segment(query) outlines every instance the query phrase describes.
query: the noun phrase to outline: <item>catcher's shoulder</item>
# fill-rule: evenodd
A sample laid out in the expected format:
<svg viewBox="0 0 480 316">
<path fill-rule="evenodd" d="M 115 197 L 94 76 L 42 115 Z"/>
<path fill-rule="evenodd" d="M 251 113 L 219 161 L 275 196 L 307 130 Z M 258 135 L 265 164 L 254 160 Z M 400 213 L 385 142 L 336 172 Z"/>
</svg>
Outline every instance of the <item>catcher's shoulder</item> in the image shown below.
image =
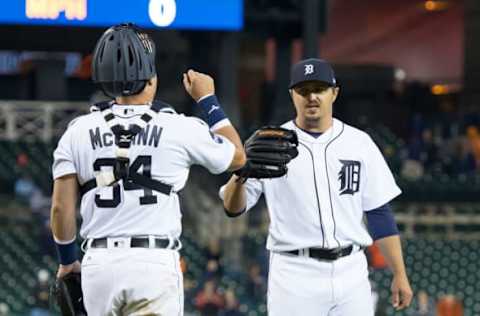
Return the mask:
<svg viewBox="0 0 480 316">
<path fill-rule="evenodd" d="M 179 137 L 187 136 L 191 138 L 194 135 L 203 135 L 209 131 L 209 127 L 206 122 L 199 118 L 182 114 L 174 113 L 168 114 L 164 114 L 160 113 L 157 123 L 162 126 L 166 130 L 168 130 L 175 134 Z"/>
<path fill-rule="evenodd" d="M 80 115 L 74 118 L 68 123 L 67 128 L 78 128 L 81 126 L 91 126 L 93 122 L 99 118 L 99 113 L 91 112 L 81 115 Z"/>
<path fill-rule="evenodd" d="M 188 128 L 194 129 L 199 127 L 208 128 L 208 124 L 200 118 L 192 116 L 188 116 L 183 114 L 177 114 L 171 117 L 173 118 L 172 123 L 175 124 L 181 124 L 183 127 Z"/>
</svg>

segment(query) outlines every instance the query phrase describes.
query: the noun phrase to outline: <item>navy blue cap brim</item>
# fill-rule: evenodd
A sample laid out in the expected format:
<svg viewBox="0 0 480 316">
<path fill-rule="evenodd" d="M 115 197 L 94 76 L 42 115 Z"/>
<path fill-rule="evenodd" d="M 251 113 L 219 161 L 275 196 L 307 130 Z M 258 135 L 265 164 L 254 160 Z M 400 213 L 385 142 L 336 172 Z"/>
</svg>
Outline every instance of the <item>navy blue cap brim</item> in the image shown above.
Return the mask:
<svg viewBox="0 0 480 316">
<path fill-rule="evenodd" d="M 333 84 L 330 82 L 319 80 L 302 80 L 304 81 L 299 81 L 294 83 L 290 83 L 289 88 L 290 89 L 292 89 L 299 85 L 303 83 L 312 82 L 317 82 L 325 84 L 330 87 L 336 87 L 339 85 L 337 84 Z"/>
</svg>

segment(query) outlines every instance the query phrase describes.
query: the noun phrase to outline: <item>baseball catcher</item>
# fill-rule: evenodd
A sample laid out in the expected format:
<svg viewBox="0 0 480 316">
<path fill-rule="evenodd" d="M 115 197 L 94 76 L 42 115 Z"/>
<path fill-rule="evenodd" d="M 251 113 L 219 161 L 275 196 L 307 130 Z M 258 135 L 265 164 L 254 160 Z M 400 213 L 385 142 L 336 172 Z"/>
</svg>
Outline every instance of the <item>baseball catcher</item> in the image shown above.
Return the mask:
<svg viewBox="0 0 480 316">
<path fill-rule="evenodd" d="M 57 278 L 53 286 L 52 290 L 52 294 L 56 301 L 57 305 L 61 311 L 62 316 L 87 316 L 84 306 L 83 301 L 83 296 L 81 286 L 81 277 L 80 273 L 70 273 L 62 277 Z"/>
<path fill-rule="evenodd" d="M 215 94 L 215 81 L 209 75 L 189 69 L 183 75 L 183 85 L 203 114 L 205 121 L 179 114 L 166 104 L 156 99 L 158 83 L 168 81 L 163 77 L 157 78 L 155 44 L 148 34 L 132 24 L 120 24 L 107 29 L 97 42 L 92 59 L 92 78 L 112 100 L 95 104 L 98 109 L 73 121 L 61 137 L 55 150 L 52 172 L 54 180 L 51 213 L 51 227 L 59 257 L 58 276 L 66 279 L 59 279 L 56 289 L 58 301 L 65 315 L 85 315 L 80 304 L 80 278 L 68 280 L 69 273 L 82 271 L 81 284 L 85 309 L 90 316 L 111 315 L 184 315 L 184 288 L 177 283 L 181 280 L 180 255 L 181 211 L 178 194 L 185 186 L 191 165 L 204 166 L 212 175 L 239 169 L 246 161 L 244 149 L 237 131 L 231 124 Z M 79 199 L 82 218 L 80 234 L 84 241 L 85 260 L 80 265 L 76 239 L 76 212 Z M 97 147 L 90 133 L 93 129 L 103 141 Z M 104 135 L 109 135 L 108 144 L 103 142 Z"/>
<path fill-rule="evenodd" d="M 298 155 L 298 139 L 295 131 L 279 127 L 270 126 L 266 126 L 257 130 L 245 143 L 245 150 L 247 158 L 247 162 L 244 167 L 233 172 L 238 176 L 244 180 L 251 178 L 276 178 L 284 176 L 288 172 L 287 164 Z"/>
</svg>

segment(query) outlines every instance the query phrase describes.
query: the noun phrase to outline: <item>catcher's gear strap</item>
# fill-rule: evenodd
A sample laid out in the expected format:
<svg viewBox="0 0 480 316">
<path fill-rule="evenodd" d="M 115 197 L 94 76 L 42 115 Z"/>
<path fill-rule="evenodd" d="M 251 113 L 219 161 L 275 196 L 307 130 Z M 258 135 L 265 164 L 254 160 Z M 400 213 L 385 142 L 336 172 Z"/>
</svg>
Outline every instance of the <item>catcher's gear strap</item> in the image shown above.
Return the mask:
<svg viewBox="0 0 480 316">
<path fill-rule="evenodd" d="M 130 173 L 128 180 L 130 180 L 134 183 L 146 188 L 168 195 L 172 193 L 179 193 L 174 191 L 172 186 L 159 181 L 147 177 L 142 174 L 136 173 Z M 80 193 L 82 196 L 89 191 L 97 187 L 97 182 L 96 178 L 95 178 L 88 181 L 80 186 Z"/>
<path fill-rule="evenodd" d="M 129 129 L 125 129 L 120 123 L 118 119 L 113 113 L 111 109 L 113 101 L 96 103 L 94 107 L 99 109 L 102 113 L 105 120 L 115 136 L 115 144 L 117 147 L 115 151 L 117 156 L 117 164 L 112 172 L 105 171 L 99 172 L 94 179 L 89 180 L 80 187 L 80 191 L 81 195 L 97 187 L 109 186 L 115 183 L 121 179 L 125 181 L 130 181 L 144 187 L 169 195 L 172 191 L 172 186 L 150 178 L 138 173 L 134 173 L 130 174 L 129 169 L 129 160 L 128 155 L 133 137 L 139 133 L 153 118 L 153 116 L 160 112 L 162 107 L 169 106 L 164 103 L 159 101 L 154 101 L 149 109 L 140 118 L 139 124 L 132 124 Z M 166 112 L 171 114 L 171 111 Z"/>
<path fill-rule="evenodd" d="M 87 314 L 83 302 L 83 295 L 81 285 L 81 273 L 69 273 L 63 277 L 57 278 L 51 290 L 57 304 L 60 309 L 63 316 L 86 316 Z"/>
</svg>

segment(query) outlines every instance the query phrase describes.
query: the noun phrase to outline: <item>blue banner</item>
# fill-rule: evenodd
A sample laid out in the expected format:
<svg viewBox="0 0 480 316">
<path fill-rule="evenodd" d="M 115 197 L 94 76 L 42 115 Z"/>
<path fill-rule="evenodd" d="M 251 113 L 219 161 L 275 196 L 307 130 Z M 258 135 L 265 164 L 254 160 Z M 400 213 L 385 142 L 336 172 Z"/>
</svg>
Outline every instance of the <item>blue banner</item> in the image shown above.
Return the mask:
<svg viewBox="0 0 480 316">
<path fill-rule="evenodd" d="M 243 0 L 7 0 L 0 3 L 0 24 L 6 24 L 66 26 L 105 27 L 125 22 L 132 22 L 146 28 L 161 28 L 195 30 L 240 30 L 243 26 Z"/>
</svg>

